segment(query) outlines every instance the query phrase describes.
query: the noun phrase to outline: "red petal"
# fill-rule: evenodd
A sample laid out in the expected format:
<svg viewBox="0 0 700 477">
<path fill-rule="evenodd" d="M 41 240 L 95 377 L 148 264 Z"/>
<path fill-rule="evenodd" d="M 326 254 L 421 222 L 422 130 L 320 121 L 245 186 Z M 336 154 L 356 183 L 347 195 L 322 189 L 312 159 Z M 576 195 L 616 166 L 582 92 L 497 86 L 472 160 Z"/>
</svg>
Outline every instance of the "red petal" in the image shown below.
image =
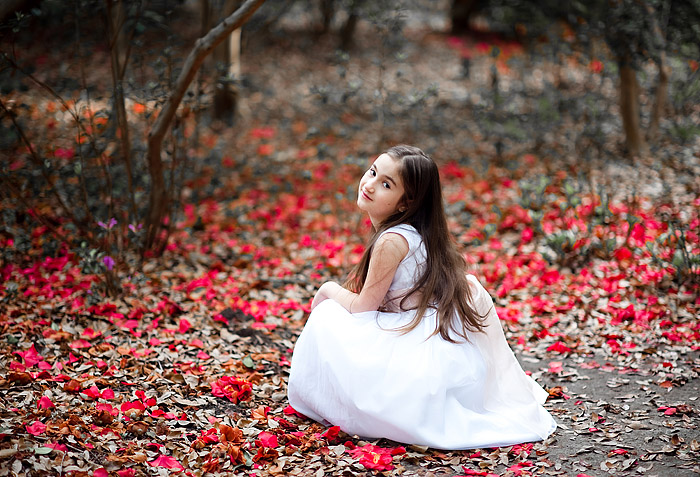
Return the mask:
<svg viewBox="0 0 700 477">
<path fill-rule="evenodd" d="M 276 448 L 278 445 L 278 441 L 277 436 L 268 432 L 264 431 L 258 435 L 258 439 L 262 445 L 262 446 L 270 448 Z"/>
<path fill-rule="evenodd" d="M 46 430 L 47 426 L 43 423 L 40 421 L 36 421 L 32 424 L 26 426 L 27 431 L 31 434 L 37 436 L 43 434 Z"/>
<path fill-rule="evenodd" d="M 38 407 L 42 409 L 47 409 L 54 408 L 55 406 L 51 399 L 46 396 L 42 396 L 39 400 L 38 403 Z"/>
<path fill-rule="evenodd" d="M 174 458 L 170 456 L 162 455 L 162 454 L 154 460 L 148 464 L 155 467 L 163 467 L 172 469 L 176 469 L 180 471 L 184 470 L 184 467 Z"/>
</svg>

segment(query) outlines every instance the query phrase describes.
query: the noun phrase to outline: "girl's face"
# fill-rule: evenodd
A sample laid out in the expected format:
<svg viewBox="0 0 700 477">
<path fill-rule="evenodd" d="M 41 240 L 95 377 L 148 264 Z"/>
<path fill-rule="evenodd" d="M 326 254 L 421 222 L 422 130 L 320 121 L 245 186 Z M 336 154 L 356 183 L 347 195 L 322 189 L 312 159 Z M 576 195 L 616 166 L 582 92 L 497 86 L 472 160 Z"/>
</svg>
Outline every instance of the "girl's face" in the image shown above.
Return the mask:
<svg viewBox="0 0 700 477">
<path fill-rule="evenodd" d="M 400 161 L 394 159 L 386 153 L 379 156 L 372 165 L 365 173 L 361 179 L 359 185 L 357 204 L 360 209 L 367 212 L 375 228 L 387 218 L 396 212 L 403 204 L 404 188 L 400 176 Z"/>
</svg>

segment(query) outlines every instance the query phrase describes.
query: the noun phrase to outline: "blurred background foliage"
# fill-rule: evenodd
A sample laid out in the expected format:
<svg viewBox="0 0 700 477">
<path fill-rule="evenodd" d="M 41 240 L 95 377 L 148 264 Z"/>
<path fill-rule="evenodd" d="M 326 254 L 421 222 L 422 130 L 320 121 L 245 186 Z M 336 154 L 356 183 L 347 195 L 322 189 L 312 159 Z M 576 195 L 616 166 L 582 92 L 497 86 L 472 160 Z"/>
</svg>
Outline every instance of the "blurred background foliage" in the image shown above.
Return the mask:
<svg viewBox="0 0 700 477">
<path fill-rule="evenodd" d="M 247 99 L 266 95 L 267 86 L 242 73 L 241 62 L 265 62 L 263 46 L 288 42 L 290 36 L 306 36 L 306 43 L 331 42 L 336 50 L 328 65 L 331 74 L 307 84 L 306 93 L 317 112 L 308 134 L 320 134 L 325 126 L 340 134 L 353 134 L 353 126 L 336 127 L 346 113 L 355 113 L 377 133 L 368 149 L 384 148 L 388 141 L 410 136 L 432 147 L 443 137 L 461 138 L 461 131 L 478 128 L 481 141 L 490 145 L 484 160 L 507 165 L 519 151 L 554 157 L 562 152 L 551 148 L 552 133 L 568 136 L 569 154 L 587 162 L 613 157 L 666 159 L 659 143 L 693 144 L 699 133 L 700 0 L 595 0 L 584 2 L 501 0 L 402 1 L 338 0 L 266 0 L 241 29 L 218 42 L 182 99 L 157 155 L 163 160 L 159 170 L 149 164 L 149 136 L 158 117 L 178 86 L 188 53 L 225 18 L 240 9 L 244 3 L 230 0 L 7 0 L 0 7 L 0 113 L 0 148 L 8 154 L 1 167 L 3 218 L 0 233 L 21 251 L 29 222 L 41 224 L 57 238 L 44 252 L 57 253 L 58 244 L 69 244 L 92 268 L 100 267 L 115 288 L 112 272 L 137 266 L 142 257 L 163 252 L 171 226 L 182 211 L 184 185 L 222 157 L 205 149 L 207 132 L 234 134 L 274 113 L 246 111 Z M 417 31 L 432 32 L 454 47 L 460 56 L 459 77 L 451 76 L 452 85 L 463 82 L 463 91 L 448 96 L 442 85 L 413 80 L 408 55 L 416 46 Z M 582 91 L 574 89 L 569 77 L 582 67 L 591 77 Z M 537 67 L 552 64 L 553 77 L 543 77 Z M 153 200 L 153 184 L 166 184 L 163 193 Z M 42 97 L 42 109 L 26 100 L 31 94 Z M 365 69 L 358 74 L 354 60 L 359 57 Z M 520 82 L 504 78 L 517 69 Z M 40 119 L 52 114 L 46 130 Z M 366 34 L 375 40 L 368 51 Z M 318 148 L 319 159 L 325 159 L 323 147 Z M 622 138 L 620 148 L 610 137 Z M 465 142 L 463 149 L 480 147 Z M 153 215 L 154 206 L 164 213 Z"/>
</svg>

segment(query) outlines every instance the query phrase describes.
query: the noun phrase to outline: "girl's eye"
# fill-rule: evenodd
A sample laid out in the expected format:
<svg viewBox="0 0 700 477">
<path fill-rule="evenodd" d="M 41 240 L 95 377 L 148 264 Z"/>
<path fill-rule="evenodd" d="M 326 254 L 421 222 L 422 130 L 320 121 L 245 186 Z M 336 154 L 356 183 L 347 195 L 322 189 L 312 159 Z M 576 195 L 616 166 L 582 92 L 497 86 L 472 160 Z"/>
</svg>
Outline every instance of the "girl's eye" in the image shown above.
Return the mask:
<svg viewBox="0 0 700 477">
<path fill-rule="evenodd" d="M 383 185 L 386 189 L 390 189 L 390 185 L 389 183 L 385 181 L 385 182 L 382 183 Z"/>
<path fill-rule="evenodd" d="M 371 169 L 368 171 L 370 175 L 374 177 L 376 175 L 376 171 L 375 173 L 374 169 Z"/>
</svg>

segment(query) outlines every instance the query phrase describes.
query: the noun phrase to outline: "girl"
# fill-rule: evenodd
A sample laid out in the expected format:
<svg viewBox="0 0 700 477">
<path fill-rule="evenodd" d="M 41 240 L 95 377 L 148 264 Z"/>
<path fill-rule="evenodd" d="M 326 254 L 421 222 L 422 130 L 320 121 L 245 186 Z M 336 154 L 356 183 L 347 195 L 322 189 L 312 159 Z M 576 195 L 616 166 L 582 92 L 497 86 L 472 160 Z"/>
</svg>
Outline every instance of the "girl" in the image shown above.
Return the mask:
<svg viewBox="0 0 700 477">
<path fill-rule="evenodd" d="M 312 313 L 295 346 L 288 386 L 289 404 L 299 412 L 325 425 L 336 425 L 349 434 L 369 438 L 388 438 L 399 442 L 452 450 L 503 446 L 546 439 L 557 425 L 542 405 L 548 393 L 523 372 L 506 341 L 491 298 L 473 275 L 466 275 L 466 264 L 451 238 L 444 213 L 438 168 L 429 156 L 414 146 L 395 146 L 379 156 L 360 180 L 357 204 L 369 216 L 375 232 L 363 256 L 343 286 L 331 281 L 322 284 L 312 301 Z"/>
</svg>

